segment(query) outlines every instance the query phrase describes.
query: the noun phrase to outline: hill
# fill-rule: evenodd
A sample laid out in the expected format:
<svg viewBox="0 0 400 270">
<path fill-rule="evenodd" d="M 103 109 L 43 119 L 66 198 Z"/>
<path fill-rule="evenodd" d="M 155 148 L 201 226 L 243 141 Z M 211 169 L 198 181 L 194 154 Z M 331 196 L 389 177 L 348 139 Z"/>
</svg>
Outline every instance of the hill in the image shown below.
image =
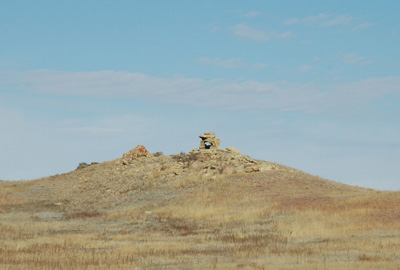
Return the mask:
<svg viewBox="0 0 400 270">
<path fill-rule="evenodd" d="M 219 149 L 219 142 L 207 137 L 202 149 L 165 157 L 162 153 L 151 154 L 141 145 L 117 159 L 102 163 L 82 164 L 73 172 L 25 182 L 0 182 L 0 269 L 262 269 L 397 269 L 400 262 L 400 193 L 379 191 L 350 186 L 323 179 L 280 164 L 253 159 L 240 153 L 233 148 Z"/>
</svg>

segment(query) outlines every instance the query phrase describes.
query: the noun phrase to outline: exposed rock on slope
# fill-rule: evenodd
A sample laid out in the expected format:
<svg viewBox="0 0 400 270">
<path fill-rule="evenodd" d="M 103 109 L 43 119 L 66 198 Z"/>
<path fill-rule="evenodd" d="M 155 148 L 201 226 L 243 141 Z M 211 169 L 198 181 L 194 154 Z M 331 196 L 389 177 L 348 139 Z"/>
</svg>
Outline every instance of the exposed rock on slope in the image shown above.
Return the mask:
<svg viewBox="0 0 400 270">
<path fill-rule="evenodd" d="M 277 169 L 276 165 L 264 161 L 256 160 L 242 154 L 236 149 L 232 147 L 225 148 L 226 150 L 220 149 L 220 139 L 217 139 L 214 132 L 207 132 L 199 136 L 201 140 L 199 148 L 193 150 L 187 154 L 181 154 L 169 156 L 158 155 L 149 153 L 145 146 L 139 145 L 130 151 L 126 153 L 119 159 L 115 161 L 115 166 L 131 166 L 136 173 L 143 173 L 145 178 L 151 177 L 155 175 L 159 178 L 182 176 L 186 177 L 190 176 L 213 177 L 220 174 L 230 174 L 243 172 L 248 173 Z M 121 168 L 121 170 L 127 170 L 127 168 Z"/>
<path fill-rule="evenodd" d="M 278 169 L 275 164 L 259 160 L 253 159 L 245 155 L 240 154 L 240 152 L 232 147 L 225 150 L 217 148 L 207 149 L 196 149 L 187 154 L 182 154 L 168 156 L 158 155 L 154 155 L 148 152 L 144 146 L 139 145 L 128 153 L 124 154 L 122 158 L 115 161 L 115 166 L 130 166 L 134 167 L 136 172 L 151 173 L 157 172 L 159 177 L 167 177 L 179 175 L 183 175 L 188 176 L 192 175 L 210 177 L 220 174 L 229 174 L 243 172 L 248 173 Z"/>
<path fill-rule="evenodd" d="M 139 157 L 151 157 L 152 155 L 146 148 L 146 147 L 142 145 L 139 145 L 127 153 L 125 153 L 121 159 L 121 163 L 125 165 L 130 163 L 134 160 Z"/>
</svg>

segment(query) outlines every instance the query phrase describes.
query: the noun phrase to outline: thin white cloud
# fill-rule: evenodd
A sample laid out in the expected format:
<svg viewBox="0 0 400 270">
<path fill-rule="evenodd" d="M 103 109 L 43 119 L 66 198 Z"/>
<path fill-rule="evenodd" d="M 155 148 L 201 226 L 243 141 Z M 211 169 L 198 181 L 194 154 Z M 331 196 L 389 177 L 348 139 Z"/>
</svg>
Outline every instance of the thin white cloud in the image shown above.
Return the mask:
<svg viewBox="0 0 400 270">
<path fill-rule="evenodd" d="M 284 24 L 287 25 L 299 24 L 310 25 L 318 26 L 329 27 L 340 25 L 347 25 L 354 21 L 354 19 L 351 15 L 347 14 L 337 15 L 339 16 L 334 16 L 324 13 L 320 13 L 322 14 L 311 16 L 310 16 L 303 18 L 292 18 L 287 20 Z"/>
<path fill-rule="evenodd" d="M 373 62 L 366 57 L 354 52 L 349 52 L 351 53 L 339 53 L 335 56 L 329 57 L 315 57 L 313 61 L 318 62 L 326 64 L 333 64 L 333 63 L 337 64 L 337 63 L 349 65 L 359 65 L 364 66 L 369 65 Z"/>
<path fill-rule="evenodd" d="M 279 33 L 278 33 L 275 35 L 277 39 L 281 40 L 290 39 L 292 37 L 293 37 L 294 34 L 292 32 L 288 31 L 285 32 Z"/>
<path fill-rule="evenodd" d="M 236 25 L 233 29 L 233 32 L 235 36 L 252 40 L 257 41 L 269 41 L 272 39 L 272 35 L 259 30 L 253 28 L 244 23 Z"/>
<path fill-rule="evenodd" d="M 321 13 L 321 14 L 314 16 L 309 16 L 304 18 L 298 19 L 300 18 L 292 18 L 288 20 L 284 23 L 285 25 L 300 24 L 314 25 L 319 23 L 325 19 L 329 18 L 329 15 L 325 14 L 326 13 Z"/>
<path fill-rule="evenodd" d="M 284 32 L 280 33 L 274 31 L 270 32 L 265 31 L 256 29 L 250 26 L 245 23 L 241 23 L 232 28 L 233 34 L 238 37 L 255 41 L 264 42 L 268 42 L 274 40 L 283 40 L 290 39 L 293 35 L 293 33 L 289 31 Z"/>
<path fill-rule="evenodd" d="M 255 69 L 262 69 L 266 67 L 267 65 L 263 63 L 257 63 L 251 66 Z"/>
<path fill-rule="evenodd" d="M 364 65 L 368 65 L 372 63 L 373 62 L 367 59 L 367 58 L 356 53 L 347 53 L 343 55 L 340 58 L 343 63 L 350 65 L 354 65 L 356 64 L 366 66 Z"/>
<path fill-rule="evenodd" d="M 342 58 L 344 63 L 347 64 L 356 64 L 364 61 L 365 59 L 366 58 L 355 53 L 346 53 Z"/>
<path fill-rule="evenodd" d="M 16 87 L 23 88 L 29 91 L 42 93 L 66 95 L 89 96 L 102 97 L 112 95 L 118 97 L 139 97 L 153 95 L 168 100 L 170 95 L 163 89 L 178 89 L 175 91 L 194 91 L 202 84 L 202 80 L 198 79 L 191 79 L 178 77 L 170 79 L 156 78 L 140 73 L 119 72 L 113 71 L 83 72 L 62 72 L 50 70 L 35 70 L 26 72 L 4 72 L 0 73 L 0 81 L 14 83 Z"/>
<path fill-rule="evenodd" d="M 398 31 L 392 31 L 391 35 L 389 36 L 392 38 L 396 39 L 400 37 L 400 35 Z"/>
<path fill-rule="evenodd" d="M 211 28 L 210 31 L 210 32 L 214 33 L 220 31 L 221 29 L 221 27 L 215 26 Z"/>
<path fill-rule="evenodd" d="M 323 26 L 328 26 L 328 27 L 332 26 L 341 25 L 347 25 L 351 23 L 354 19 L 351 15 L 346 14 L 344 15 L 340 15 L 333 18 L 322 23 Z"/>
<path fill-rule="evenodd" d="M 112 133 L 120 133 L 121 131 L 121 129 L 113 129 L 101 127 L 93 126 L 85 126 L 81 127 L 68 127 L 62 128 L 62 131 L 67 133 L 86 134 L 90 134 L 98 136 L 99 134 Z"/>
<path fill-rule="evenodd" d="M 198 59 L 198 62 L 202 64 L 207 65 L 224 68 L 235 68 L 243 66 L 244 62 L 240 59 L 234 58 L 236 59 L 229 59 L 223 60 L 225 59 L 217 58 L 202 57 Z"/>
<path fill-rule="evenodd" d="M 0 73 L 0 83 L 8 86 L 13 85 L 20 90 L 37 93 L 45 93 L 49 95 L 59 95 L 105 97 L 141 99 L 157 103 L 183 104 L 201 107 L 211 107 L 229 110 L 277 110 L 310 112 L 319 112 L 327 110 L 361 108 L 376 98 L 391 93 L 400 93 L 400 77 L 393 77 L 369 79 L 349 83 L 323 86 L 312 84 L 296 84 L 284 82 L 266 83 L 268 82 L 246 81 L 205 80 L 195 78 L 184 78 L 180 77 L 166 78 L 159 78 L 136 73 L 109 71 L 89 72 L 60 72 L 48 70 Z M 307 71 L 310 67 L 304 66 L 303 70 Z"/>
<path fill-rule="evenodd" d="M 369 23 L 363 23 L 359 24 L 354 27 L 353 27 L 352 31 L 354 32 L 363 30 L 371 26 L 373 24 Z"/>
<path fill-rule="evenodd" d="M 65 136 L 73 136 L 77 135 L 90 137 L 91 136 L 101 136 L 116 135 L 121 136 L 124 134 L 133 134 L 133 127 L 135 127 L 135 135 L 138 135 L 139 132 L 148 133 L 150 123 L 154 122 L 153 119 L 139 115 L 128 114 L 108 117 L 88 123 L 80 119 L 72 120 L 66 120 L 59 124 L 58 131 Z"/>
<path fill-rule="evenodd" d="M 313 41 L 311 40 L 305 40 L 300 43 L 303 45 L 308 45 L 313 43 Z"/>
<path fill-rule="evenodd" d="M 354 82 L 338 84 L 329 87 L 333 104 L 341 102 L 340 103 L 340 107 L 347 108 L 351 108 L 353 105 L 355 109 L 360 106 L 367 104 L 378 98 L 382 97 L 389 94 L 400 94 L 400 77 L 387 77 L 385 78 L 374 78 L 366 79 Z"/>
<path fill-rule="evenodd" d="M 216 58 L 205 57 L 201 57 L 196 61 L 199 63 L 203 65 L 216 67 L 228 69 L 235 68 L 240 68 L 255 69 L 257 70 L 262 69 L 266 67 L 266 64 L 260 63 L 251 64 L 245 62 L 241 59 L 237 58 L 226 59 Z"/>
<path fill-rule="evenodd" d="M 306 73 L 311 71 L 312 70 L 312 66 L 308 65 L 301 65 L 297 67 L 297 70 L 303 73 Z"/>
<path fill-rule="evenodd" d="M 247 13 L 243 15 L 246 17 L 251 18 L 258 17 L 260 14 L 260 12 L 254 11 L 249 11 L 251 12 L 247 12 Z"/>
</svg>

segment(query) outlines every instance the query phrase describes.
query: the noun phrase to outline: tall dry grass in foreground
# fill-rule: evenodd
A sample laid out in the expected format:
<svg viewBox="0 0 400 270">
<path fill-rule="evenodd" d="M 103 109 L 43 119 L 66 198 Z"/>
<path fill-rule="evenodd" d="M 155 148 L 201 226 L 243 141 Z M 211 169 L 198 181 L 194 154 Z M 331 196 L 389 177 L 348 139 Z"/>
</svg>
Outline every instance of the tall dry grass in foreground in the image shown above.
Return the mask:
<svg viewBox="0 0 400 270">
<path fill-rule="evenodd" d="M 301 173 L 271 172 L 269 173 L 204 179 L 196 176 L 183 184 L 181 180 L 158 183 L 156 178 L 150 180 L 145 190 L 133 194 L 122 203 L 114 207 L 75 211 L 64 207 L 57 208 L 48 201 L 31 201 L 34 207 L 24 200 L 18 202 L 18 196 L 8 187 L 8 198 L 2 193 L 0 208 L 0 269 L 308 269 L 400 269 L 400 193 L 382 192 L 350 187 L 311 177 Z M 16 192 L 24 192 L 19 185 Z"/>
</svg>

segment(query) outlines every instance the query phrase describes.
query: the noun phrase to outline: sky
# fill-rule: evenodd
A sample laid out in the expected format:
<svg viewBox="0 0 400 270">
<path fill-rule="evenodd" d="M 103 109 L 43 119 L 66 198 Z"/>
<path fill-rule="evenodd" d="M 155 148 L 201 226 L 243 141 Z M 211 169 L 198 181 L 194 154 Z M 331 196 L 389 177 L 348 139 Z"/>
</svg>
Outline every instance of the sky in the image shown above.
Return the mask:
<svg viewBox="0 0 400 270">
<path fill-rule="evenodd" d="M 118 158 L 139 144 L 146 146 L 149 151 L 172 154 L 189 151 L 199 146 L 199 135 L 213 130 L 221 141 L 221 148 L 232 146 L 250 157 L 283 164 L 336 182 L 383 190 L 400 190 L 400 30 L 400 1 L 302 1 L 235 0 L 173 1 L 89 1 L 1 0 L 0 5 L 0 180 L 26 180 L 73 171 L 80 162 L 101 162 Z"/>
</svg>

